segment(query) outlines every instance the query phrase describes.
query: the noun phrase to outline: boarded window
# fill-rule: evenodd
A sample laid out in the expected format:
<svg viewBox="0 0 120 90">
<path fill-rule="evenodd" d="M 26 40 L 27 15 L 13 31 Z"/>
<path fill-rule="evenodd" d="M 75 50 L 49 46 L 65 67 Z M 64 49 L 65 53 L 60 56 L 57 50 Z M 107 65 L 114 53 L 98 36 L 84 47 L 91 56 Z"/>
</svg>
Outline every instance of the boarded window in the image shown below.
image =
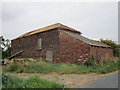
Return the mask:
<svg viewBox="0 0 120 90">
<path fill-rule="evenodd" d="M 46 51 L 46 61 L 52 61 L 53 59 L 53 51 Z"/>
<path fill-rule="evenodd" d="M 37 45 L 38 45 L 38 49 L 42 49 L 42 38 L 38 38 Z"/>
</svg>

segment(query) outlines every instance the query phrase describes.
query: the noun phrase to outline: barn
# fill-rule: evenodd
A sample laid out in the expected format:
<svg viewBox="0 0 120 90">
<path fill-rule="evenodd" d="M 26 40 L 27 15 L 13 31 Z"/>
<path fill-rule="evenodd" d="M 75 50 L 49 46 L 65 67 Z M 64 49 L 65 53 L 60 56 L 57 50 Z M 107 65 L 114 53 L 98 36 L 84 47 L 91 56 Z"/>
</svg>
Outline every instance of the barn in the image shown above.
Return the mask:
<svg viewBox="0 0 120 90">
<path fill-rule="evenodd" d="M 81 32 L 74 29 L 65 25 L 58 23 L 52 25 L 39 29 L 26 33 L 12 40 L 11 41 L 11 47 L 12 49 L 11 54 L 14 55 L 17 53 L 21 52 L 22 53 L 18 56 L 20 57 L 27 58 L 38 58 L 41 60 L 50 61 L 48 62 L 65 63 L 80 63 L 85 61 L 91 58 L 92 57 L 94 57 L 96 61 L 111 60 L 113 57 L 113 51 L 111 47 L 98 41 L 92 40 L 87 38 L 83 36 Z"/>
</svg>

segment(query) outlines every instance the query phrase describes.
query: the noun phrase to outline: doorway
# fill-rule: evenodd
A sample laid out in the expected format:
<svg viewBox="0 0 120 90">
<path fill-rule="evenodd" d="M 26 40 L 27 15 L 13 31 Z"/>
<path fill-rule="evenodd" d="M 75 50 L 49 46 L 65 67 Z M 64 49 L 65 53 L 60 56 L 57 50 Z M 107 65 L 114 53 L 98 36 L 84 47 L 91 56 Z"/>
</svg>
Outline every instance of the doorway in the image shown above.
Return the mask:
<svg viewBox="0 0 120 90">
<path fill-rule="evenodd" d="M 53 58 L 53 51 L 46 51 L 46 61 L 52 62 Z"/>
</svg>

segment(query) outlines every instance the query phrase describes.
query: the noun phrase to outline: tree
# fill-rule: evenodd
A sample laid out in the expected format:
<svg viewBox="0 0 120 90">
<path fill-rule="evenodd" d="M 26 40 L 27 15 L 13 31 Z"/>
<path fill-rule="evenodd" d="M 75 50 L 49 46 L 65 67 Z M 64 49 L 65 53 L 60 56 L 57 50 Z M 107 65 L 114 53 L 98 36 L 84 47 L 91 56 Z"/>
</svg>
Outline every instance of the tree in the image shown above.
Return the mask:
<svg viewBox="0 0 120 90">
<path fill-rule="evenodd" d="M 101 42 L 106 44 L 112 47 L 113 50 L 113 54 L 115 57 L 119 57 L 120 55 L 120 50 L 119 52 L 120 48 L 120 45 L 119 45 L 114 41 L 106 39 L 107 40 L 101 39 L 100 40 Z"/>
<path fill-rule="evenodd" d="M 3 36 L 0 36 L 0 52 L 2 59 L 10 57 L 11 53 L 11 44 L 9 39 L 4 39 Z"/>
</svg>

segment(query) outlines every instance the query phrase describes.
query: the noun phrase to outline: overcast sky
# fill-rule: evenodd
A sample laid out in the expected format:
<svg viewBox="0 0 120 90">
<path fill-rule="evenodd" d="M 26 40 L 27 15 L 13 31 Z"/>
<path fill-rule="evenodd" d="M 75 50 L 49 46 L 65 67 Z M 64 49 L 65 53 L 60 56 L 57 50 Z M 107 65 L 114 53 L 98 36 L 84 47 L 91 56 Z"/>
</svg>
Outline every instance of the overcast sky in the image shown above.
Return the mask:
<svg viewBox="0 0 120 90">
<path fill-rule="evenodd" d="M 33 30 L 47 26 L 58 22 L 73 28 L 83 33 L 83 35 L 87 37 L 95 40 L 99 40 L 101 38 L 106 39 L 110 39 L 116 41 L 118 41 L 118 7 L 117 2 L 25 2 L 21 2 L 17 3 L 13 2 L 6 3 L 8 2 L 3 2 L 5 3 L 0 4 L 0 24 L 2 24 L 2 28 L 0 28 L 2 30 L 2 34 L 5 38 L 12 39 L 13 39 L 20 35 Z M 1 30 L 0 32 L 1 34 Z"/>
</svg>

